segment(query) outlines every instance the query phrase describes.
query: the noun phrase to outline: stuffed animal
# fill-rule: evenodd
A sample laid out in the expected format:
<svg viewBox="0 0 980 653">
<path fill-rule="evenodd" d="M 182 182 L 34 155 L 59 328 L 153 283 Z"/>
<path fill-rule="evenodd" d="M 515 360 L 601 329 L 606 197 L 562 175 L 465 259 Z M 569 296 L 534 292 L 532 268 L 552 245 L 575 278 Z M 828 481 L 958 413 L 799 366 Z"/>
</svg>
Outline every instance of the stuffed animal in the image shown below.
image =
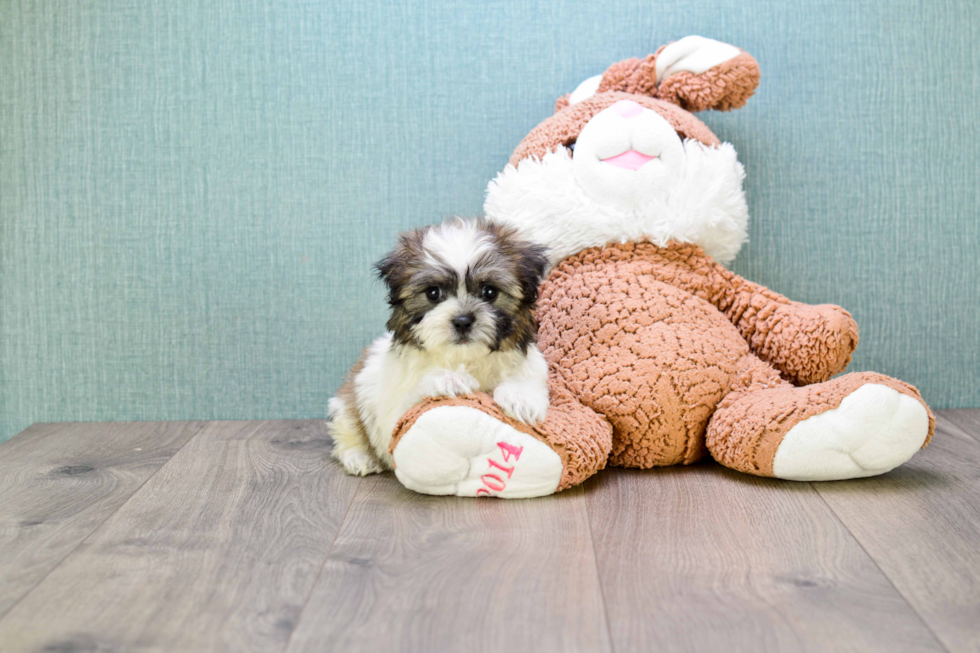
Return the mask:
<svg viewBox="0 0 980 653">
<path fill-rule="evenodd" d="M 532 130 L 517 147 L 505 169 L 489 185 L 484 209 L 489 218 L 517 227 L 520 234 L 549 248 L 551 269 L 538 303 L 539 346 L 550 366 L 550 408 L 546 419 L 533 428 L 507 418 L 488 395 L 430 398 L 404 415 L 390 440 L 398 479 L 408 488 L 424 493 L 517 498 L 545 495 L 577 485 L 607 465 L 640 468 L 694 463 L 709 454 L 722 465 L 753 475 L 805 481 L 848 479 L 882 474 L 903 463 L 930 440 L 935 420 L 914 386 L 871 371 L 833 377 L 845 369 L 858 342 L 858 329 L 850 314 L 839 306 L 799 304 L 725 269 L 747 238 L 747 210 L 742 187 L 743 169 L 731 144 L 723 143 L 691 112 L 742 108 L 757 87 L 760 73 L 755 59 L 734 46 L 694 35 L 662 47 L 648 57 L 618 62 L 557 101 L 555 113 Z"/>
</svg>

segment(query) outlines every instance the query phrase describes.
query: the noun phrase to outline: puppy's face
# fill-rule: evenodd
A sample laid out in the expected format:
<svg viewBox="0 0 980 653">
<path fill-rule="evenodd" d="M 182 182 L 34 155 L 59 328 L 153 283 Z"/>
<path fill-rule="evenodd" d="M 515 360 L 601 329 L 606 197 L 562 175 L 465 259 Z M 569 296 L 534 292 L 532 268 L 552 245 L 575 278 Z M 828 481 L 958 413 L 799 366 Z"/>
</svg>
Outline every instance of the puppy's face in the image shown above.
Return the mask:
<svg viewBox="0 0 980 653">
<path fill-rule="evenodd" d="M 470 347 L 474 353 L 513 349 L 525 350 L 536 339 L 536 325 L 533 313 L 538 287 L 547 265 L 544 248 L 518 239 L 512 229 L 481 220 L 464 220 L 456 218 L 443 224 L 419 229 L 400 235 L 398 247 L 377 265 L 381 277 L 388 287 L 388 298 L 392 313 L 387 325 L 398 343 L 434 352 L 452 347 Z"/>
</svg>

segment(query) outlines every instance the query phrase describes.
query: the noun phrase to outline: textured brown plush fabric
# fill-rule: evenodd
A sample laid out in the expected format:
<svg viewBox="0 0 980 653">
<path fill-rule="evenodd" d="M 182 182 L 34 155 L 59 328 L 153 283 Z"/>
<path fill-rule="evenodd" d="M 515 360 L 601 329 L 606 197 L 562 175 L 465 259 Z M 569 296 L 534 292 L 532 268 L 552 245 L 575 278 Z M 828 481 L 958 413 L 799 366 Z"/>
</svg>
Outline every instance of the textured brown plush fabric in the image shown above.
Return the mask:
<svg viewBox="0 0 980 653">
<path fill-rule="evenodd" d="M 636 94 L 658 97 L 656 69 L 656 59 L 665 46 L 662 46 L 657 52 L 641 59 L 633 58 L 621 61 L 610 65 L 603 74 L 597 92 L 619 91 Z"/>
<path fill-rule="evenodd" d="M 850 373 L 823 383 L 799 387 L 767 378 L 765 362 L 748 360 L 744 363 L 745 375 L 736 382 L 737 388 L 722 401 L 710 422 L 707 433 L 707 445 L 713 457 L 722 464 L 737 470 L 761 476 L 773 476 L 773 462 L 776 450 L 786 433 L 795 425 L 810 417 L 838 407 L 845 397 L 863 385 L 870 384 L 884 385 L 916 399 L 925 406 L 929 417 L 929 431 L 923 447 L 931 440 L 935 429 L 934 415 L 922 399 L 917 389 L 899 380 L 872 372 Z"/>
<path fill-rule="evenodd" d="M 587 250 L 560 263 L 543 286 L 539 304 L 539 346 L 551 366 L 585 405 L 606 417 L 614 427 L 612 465 L 634 467 L 649 467 L 693 462 L 705 455 L 704 430 L 716 406 L 729 391 L 737 362 L 750 349 L 729 320 L 708 301 L 670 283 L 682 275 L 649 244 L 627 245 Z M 688 246 L 684 253 L 695 251 Z"/>
<path fill-rule="evenodd" d="M 562 110 L 568 107 L 570 102 L 570 94 L 566 94 L 558 98 L 555 105 L 554 113 L 557 113 Z"/>
<path fill-rule="evenodd" d="M 489 394 L 481 393 L 455 398 L 434 398 L 412 408 L 399 421 L 395 428 L 389 451 L 393 452 L 399 440 L 426 411 L 443 406 L 466 406 L 476 408 L 545 443 L 561 457 L 563 464 L 563 472 L 557 491 L 577 485 L 605 467 L 612 445 L 612 430 L 608 423 L 575 399 L 552 373 L 549 385 L 551 403 L 546 420 L 534 428 L 505 416 Z"/>
<path fill-rule="evenodd" d="M 510 163 L 515 166 L 523 159 L 529 157 L 540 158 L 559 147 L 574 143 L 587 122 L 599 112 L 620 100 L 630 100 L 656 112 L 666 119 L 682 137 L 695 139 L 707 145 L 718 146 L 720 142 L 707 126 L 692 114 L 671 103 L 653 98 L 616 91 L 598 94 L 568 107 L 566 98 L 565 107 L 533 129 L 519 144 L 512 155 Z"/>
<path fill-rule="evenodd" d="M 743 52 L 732 59 L 699 74 L 684 72 L 677 73 L 669 76 L 660 83 L 656 97 L 676 104 L 689 111 L 696 112 L 711 109 L 724 111 L 741 108 L 753 94 L 760 81 L 760 69 L 755 59 Z"/>
<path fill-rule="evenodd" d="M 708 422 L 730 392 L 793 387 L 789 384 L 824 381 L 845 367 L 857 342 L 857 327 L 844 310 L 833 306 L 814 307 L 797 303 L 735 275 L 713 261 L 698 246 L 673 243 L 661 249 L 650 243 L 630 243 L 586 250 L 560 263 L 543 286 L 539 303 L 539 346 L 553 368 L 582 403 L 607 418 L 614 428 L 612 466 L 645 467 L 695 462 L 705 454 Z M 813 412 L 798 412 L 795 419 L 770 416 L 788 427 L 827 408 L 818 401 Z M 771 475 L 771 464 L 754 460 L 753 473 Z M 714 448 L 723 453 L 724 429 L 718 427 Z M 836 397 L 835 391 L 824 390 L 820 396 Z M 776 439 L 768 454 L 775 453 Z"/>
<path fill-rule="evenodd" d="M 756 355 L 773 365 L 788 380 L 796 384 L 812 383 L 826 380 L 846 367 L 858 342 L 857 327 L 849 313 L 840 307 L 829 305 L 813 306 L 794 302 L 764 287 L 744 279 L 715 262 L 696 245 L 672 243 L 661 249 L 650 243 L 628 243 L 586 250 L 565 260 L 555 269 L 542 289 L 539 304 L 539 319 L 544 329 L 546 310 L 554 292 L 553 287 L 560 279 L 602 268 L 600 285 L 617 275 L 614 285 L 620 285 L 638 275 L 665 283 L 708 302 L 724 314 L 727 324 L 737 329 L 740 343 L 747 344 Z"/>
</svg>

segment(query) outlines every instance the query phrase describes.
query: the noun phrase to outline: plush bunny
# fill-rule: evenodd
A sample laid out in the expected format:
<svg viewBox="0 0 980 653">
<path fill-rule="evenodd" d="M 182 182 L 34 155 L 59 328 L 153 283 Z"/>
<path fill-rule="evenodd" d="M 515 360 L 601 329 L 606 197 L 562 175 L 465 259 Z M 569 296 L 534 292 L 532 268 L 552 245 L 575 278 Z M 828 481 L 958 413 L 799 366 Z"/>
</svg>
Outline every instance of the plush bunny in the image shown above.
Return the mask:
<svg viewBox="0 0 980 653">
<path fill-rule="evenodd" d="M 547 418 L 533 428 L 506 417 L 488 395 L 432 398 L 404 415 L 390 441 L 398 479 L 408 488 L 430 494 L 512 497 L 542 496 L 574 486 L 608 465 L 647 468 L 696 462 L 709 453 L 721 464 L 750 474 L 796 480 L 850 479 L 884 473 L 903 463 L 929 441 L 935 419 L 914 386 L 876 373 L 837 374 L 845 369 L 858 342 L 858 328 L 848 312 L 837 306 L 800 304 L 728 271 L 722 264 L 732 260 L 746 239 L 748 214 L 742 187 L 743 169 L 731 144 L 723 143 L 690 112 L 708 109 L 729 110 L 743 106 L 759 83 L 759 67 L 750 55 L 731 45 L 693 35 L 663 47 L 647 57 L 618 62 L 557 101 L 555 113 L 532 130 L 517 147 L 508 166 L 489 184 L 485 207 L 487 217 L 516 227 L 523 236 L 548 247 L 552 272 L 542 287 L 538 308 L 539 346 L 550 366 L 550 406 Z"/>
</svg>

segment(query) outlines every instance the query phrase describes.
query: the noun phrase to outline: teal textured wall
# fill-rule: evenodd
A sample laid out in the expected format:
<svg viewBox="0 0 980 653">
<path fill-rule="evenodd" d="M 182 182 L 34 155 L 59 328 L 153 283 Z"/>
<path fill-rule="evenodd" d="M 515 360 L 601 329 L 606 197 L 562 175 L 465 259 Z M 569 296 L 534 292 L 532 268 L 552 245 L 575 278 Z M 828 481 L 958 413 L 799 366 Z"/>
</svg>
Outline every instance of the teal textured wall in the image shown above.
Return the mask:
<svg viewBox="0 0 980 653">
<path fill-rule="evenodd" d="M 973 0 L 927 2 L 738 0 L 733 2 L 374 0 L 241 0 L 91 1 L 6 0 L 0 10 L 0 440 L 36 421 L 317 417 L 361 347 L 382 329 L 385 307 L 369 268 L 404 227 L 480 210 L 485 186 L 524 134 L 551 111 L 555 98 L 617 59 L 646 54 L 662 43 L 694 32 L 738 44 L 758 58 L 764 75 L 756 97 L 741 112 L 701 115 L 722 138 L 735 144 L 746 167 L 752 238 L 733 268 L 800 301 L 840 303 L 853 312 L 863 335 L 852 369 L 875 369 L 917 384 L 934 407 L 980 406 L 978 221 L 980 68 L 980 6 Z"/>
</svg>

